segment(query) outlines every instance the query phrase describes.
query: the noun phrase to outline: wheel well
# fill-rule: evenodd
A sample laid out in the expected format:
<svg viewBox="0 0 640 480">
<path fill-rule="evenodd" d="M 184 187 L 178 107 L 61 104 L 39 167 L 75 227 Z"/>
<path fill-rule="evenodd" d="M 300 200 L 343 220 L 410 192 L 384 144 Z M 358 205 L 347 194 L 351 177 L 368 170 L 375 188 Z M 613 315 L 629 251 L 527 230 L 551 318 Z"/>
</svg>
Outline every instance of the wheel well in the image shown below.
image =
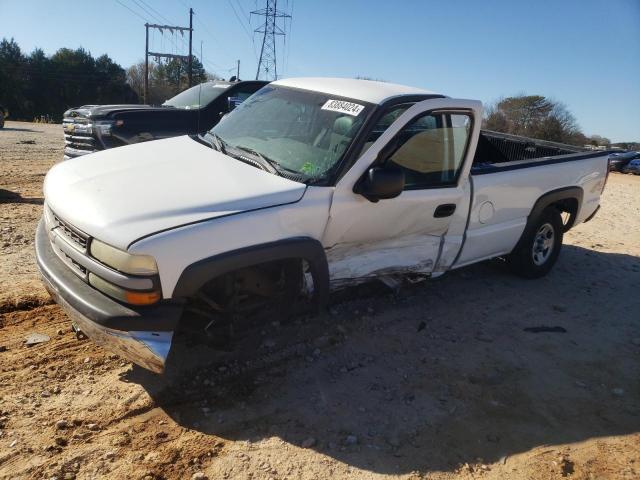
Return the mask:
<svg viewBox="0 0 640 480">
<path fill-rule="evenodd" d="M 568 231 L 574 224 L 583 198 L 583 191 L 581 187 L 575 186 L 558 189 L 548 192 L 538 198 L 528 216 L 527 222 L 519 240 L 513 250 L 514 251 L 520 248 L 524 239 L 531 233 L 532 226 L 542 213 L 549 208 L 556 208 L 561 214 L 565 214 L 563 218 L 564 232 Z"/>
<path fill-rule="evenodd" d="M 286 281 L 291 281 L 300 286 L 304 268 L 302 259 L 293 258 L 269 261 L 258 264 L 245 266 L 222 274 L 209 280 L 196 292 L 195 297 L 203 292 L 215 289 L 229 293 L 229 288 L 241 288 L 246 293 L 252 293 L 259 296 L 268 297 L 273 294 L 279 283 Z"/>
<path fill-rule="evenodd" d="M 562 216 L 564 228 L 565 232 L 569 230 L 575 224 L 575 220 L 577 215 L 579 206 L 579 202 L 577 198 L 569 197 L 571 198 L 565 198 L 554 202 L 548 207 L 553 207 L 560 211 L 563 215 Z"/>
<path fill-rule="evenodd" d="M 205 284 L 230 272 L 237 272 L 245 268 L 254 268 L 258 265 L 267 265 L 273 262 L 286 262 L 296 261 L 301 262 L 308 266 L 308 271 L 313 281 L 314 299 L 318 305 L 323 305 L 327 301 L 329 286 L 329 277 L 327 260 L 322 245 L 317 240 L 306 237 L 297 237 L 265 244 L 257 245 L 228 252 L 201 260 L 185 268 L 178 280 L 172 296 L 176 298 L 189 298 L 196 294 Z"/>
<path fill-rule="evenodd" d="M 215 337 L 220 346 L 229 345 L 229 341 L 238 334 L 268 323 L 274 319 L 283 322 L 299 313 L 308 311 L 313 299 L 313 289 L 308 287 L 311 275 L 306 275 L 309 269 L 307 262 L 299 258 L 285 258 L 252 265 L 246 265 L 234 270 L 224 272 L 203 284 L 186 299 L 185 314 L 181 320 L 181 328 L 193 331 L 206 331 L 207 335 Z"/>
</svg>

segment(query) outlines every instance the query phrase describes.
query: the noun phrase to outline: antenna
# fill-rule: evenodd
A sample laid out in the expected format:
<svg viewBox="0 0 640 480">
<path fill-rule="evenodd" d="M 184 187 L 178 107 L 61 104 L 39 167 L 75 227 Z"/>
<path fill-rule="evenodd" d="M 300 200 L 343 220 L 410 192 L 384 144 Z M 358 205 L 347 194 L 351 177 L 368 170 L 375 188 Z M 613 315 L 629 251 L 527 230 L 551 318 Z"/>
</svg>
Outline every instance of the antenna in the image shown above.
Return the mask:
<svg viewBox="0 0 640 480">
<path fill-rule="evenodd" d="M 259 10 L 252 11 L 251 15 L 265 16 L 265 20 L 263 25 L 254 30 L 255 33 L 264 33 L 256 77 L 257 81 L 262 74 L 265 79 L 270 80 L 277 80 L 276 45 L 275 37 L 278 35 L 285 36 L 284 30 L 277 25 L 277 19 L 282 19 L 291 18 L 291 15 L 285 13 L 277 9 L 277 0 L 266 0 L 266 7 Z"/>
</svg>

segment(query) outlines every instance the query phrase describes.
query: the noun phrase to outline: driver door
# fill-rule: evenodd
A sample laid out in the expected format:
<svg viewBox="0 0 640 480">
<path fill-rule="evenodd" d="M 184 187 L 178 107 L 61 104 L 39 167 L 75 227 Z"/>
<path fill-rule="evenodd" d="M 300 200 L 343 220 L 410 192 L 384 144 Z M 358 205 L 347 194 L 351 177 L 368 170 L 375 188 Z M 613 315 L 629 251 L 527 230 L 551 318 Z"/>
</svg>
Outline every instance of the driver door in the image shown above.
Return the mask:
<svg viewBox="0 0 640 480">
<path fill-rule="evenodd" d="M 323 240 L 329 263 L 331 281 L 335 284 L 371 277 L 410 272 L 432 274 L 446 269 L 454 260 L 462 244 L 470 202 L 470 191 L 468 176 L 479 133 L 482 114 L 481 103 L 476 101 L 445 99 L 431 99 L 414 104 L 403 113 L 374 141 L 336 185 L 330 211 L 330 216 Z M 355 192 L 372 166 L 383 168 L 403 169 L 406 183 L 400 194 L 394 198 L 374 200 Z"/>
</svg>

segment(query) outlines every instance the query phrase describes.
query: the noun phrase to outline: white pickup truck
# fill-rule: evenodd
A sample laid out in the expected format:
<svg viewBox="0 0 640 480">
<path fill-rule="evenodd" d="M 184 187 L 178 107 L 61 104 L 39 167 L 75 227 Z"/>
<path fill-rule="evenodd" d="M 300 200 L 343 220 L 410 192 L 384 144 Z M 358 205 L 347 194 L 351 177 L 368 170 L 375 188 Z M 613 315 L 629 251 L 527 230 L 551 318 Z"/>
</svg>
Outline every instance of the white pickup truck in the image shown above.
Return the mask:
<svg viewBox="0 0 640 480">
<path fill-rule="evenodd" d="M 479 101 L 454 99 L 428 91 L 387 83 L 335 78 L 302 78 L 276 81 L 258 91 L 204 136 L 183 136 L 104 151 L 56 165 L 46 176 L 44 216 L 36 233 L 37 262 L 47 288 L 79 329 L 97 342 L 151 371 L 163 372 L 175 330 L 186 312 L 201 318 L 203 326 L 222 336 L 251 315 L 280 315 L 301 304 L 323 305 L 332 289 L 380 277 L 399 275 L 438 276 L 449 270 L 496 257 L 504 257 L 515 272 L 530 279 L 548 273 L 559 255 L 564 231 L 595 216 L 608 174 L 607 152 L 585 153 L 564 145 L 481 131 L 482 107 Z"/>
</svg>

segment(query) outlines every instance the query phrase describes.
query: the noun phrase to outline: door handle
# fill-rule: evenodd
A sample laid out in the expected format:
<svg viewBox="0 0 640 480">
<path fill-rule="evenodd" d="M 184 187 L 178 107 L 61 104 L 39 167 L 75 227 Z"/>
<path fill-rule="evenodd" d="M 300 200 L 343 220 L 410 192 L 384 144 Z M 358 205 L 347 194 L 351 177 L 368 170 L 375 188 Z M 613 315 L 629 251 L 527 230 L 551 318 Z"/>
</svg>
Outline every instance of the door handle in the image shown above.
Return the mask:
<svg viewBox="0 0 640 480">
<path fill-rule="evenodd" d="M 442 218 L 451 216 L 455 211 L 456 209 L 456 205 L 454 204 L 443 204 L 438 206 L 435 210 L 434 215 L 435 218 Z"/>
</svg>

